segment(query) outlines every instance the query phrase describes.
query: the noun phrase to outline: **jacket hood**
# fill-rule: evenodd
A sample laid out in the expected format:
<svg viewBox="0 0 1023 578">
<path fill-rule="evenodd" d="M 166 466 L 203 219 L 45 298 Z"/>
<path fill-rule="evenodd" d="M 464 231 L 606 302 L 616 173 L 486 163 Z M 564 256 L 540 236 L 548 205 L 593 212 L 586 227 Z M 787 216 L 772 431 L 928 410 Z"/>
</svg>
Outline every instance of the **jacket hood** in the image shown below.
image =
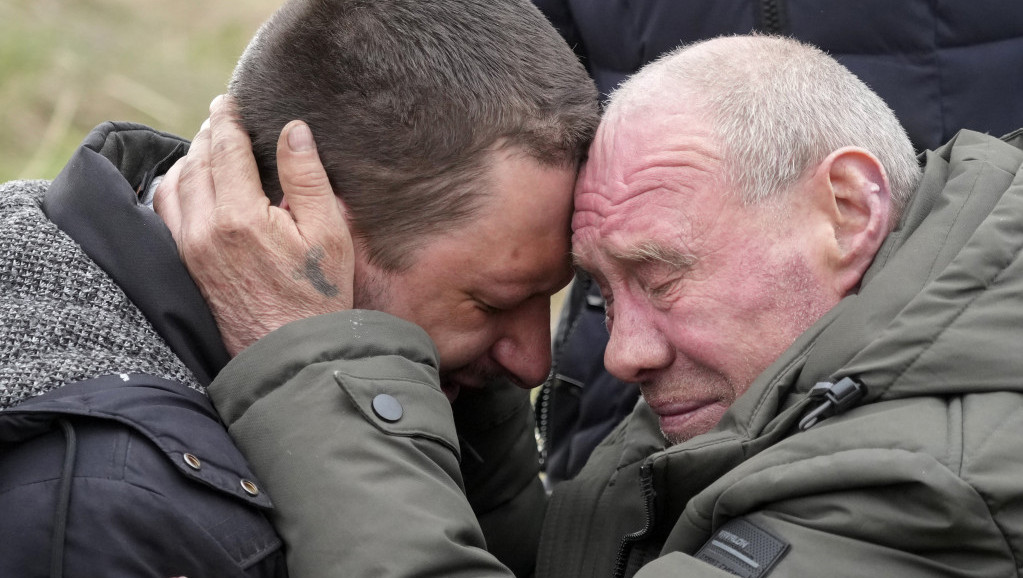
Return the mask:
<svg viewBox="0 0 1023 578">
<path fill-rule="evenodd" d="M 896 230 L 889 235 L 866 274 L 858 295 L 850 299 L 828 327 L 820 334 L 803 370 L 808 377 L 839 360 L 849 360 L 827 378 L 828 382 L 851 376 L 869 388 L 866 401 L 920 396 L 1023 390 L 1023 351 L 1023 258 L 1019 255 L 1023 242 L 1023 132 L 1015 133 L 1015 140 L 1002 140 L 964 130 L 946 146 L 926 154 L 926 170 L 920 186 Z"/>
<path fill-rule="evenodd" d="M 807 413 L 806 395 L 817 382 L 835 382 L 850 376 L 868 388 L 862 402 L 923 396 L 1023 390 L 1023 351 L 1023 261 L 1019 254 L 1023 238 L 1023 129 L 1001 139 L 965 130 L 945 146 L 923 155 L 925 168 L 921 183 L 893 232 L 889 234 L 863 278 L 859 292 L 844 299 L 799 338 L 729 409 L 711 436 L 736 432 L 748 440 L 767 435 L 754 445 L 759 447 L 792 428 L 801 414 Z"/>
<path fill-rule="evenodd" d="M 194 374 L 199 383 L 205 386 L 230 359 L 208 306 L 180 259 L 171 233 L 153 210 L 141 204 L 139 198 L 155 177 L 163 174 L 188 150 L 188 141 L 138 124 L 109 122 L 98 126 L 88 135 L 62 171 L 51 184 L 43 200 L 43 209 L 49 219 L 79 244 L 89 257 L 107 273 L 141 311 L 174 352 Z"/>
</svg>

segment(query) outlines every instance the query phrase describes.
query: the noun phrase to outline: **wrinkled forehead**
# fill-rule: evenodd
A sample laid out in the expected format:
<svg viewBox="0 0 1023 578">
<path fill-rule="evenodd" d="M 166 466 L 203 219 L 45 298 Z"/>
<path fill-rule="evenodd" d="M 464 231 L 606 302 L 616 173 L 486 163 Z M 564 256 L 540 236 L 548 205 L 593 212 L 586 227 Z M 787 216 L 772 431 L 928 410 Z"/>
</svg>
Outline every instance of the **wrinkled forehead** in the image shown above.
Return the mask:
<svg viewBox="0 0 1023 578">
<path fill-rule="evenodd" d="M 666 262 L 677 260 L 664 257 L 665 249 L 683 242 L 692 230 L 693 222 L 675 195 L 661 191 L 646 193 L 634 203 L 626 203 L 615 205 L 599 195 L 590 195 L 590 207 L 578 207 L 573 217 L 572 252 L 574 265 L 592 273 L 598 272 L 603 264 L 615 263 L 619 265 L 627 262 L 636 263 L 648 261 L 645 257 L 661 255 L 654 260 Z"/>
<path fill-rule="evenodd" d="M 721 148 L 709 122 L 695 110 L 675 109 L 669 111 L 652 107 L 629 110 L 604 120 L 590 149 L 588 161 L 582 166 L 574 194 L 575 216 L 573 220 L 573 230 L 590 222 L 589 213 L 603 214 L 620 206 L 638 203 L 640 196 L 644 205 L 676 204 L 679 198 L 666 199 L 664 194 L 683 193 L 691 189 L 717 185 L 724 179 L 724 161 Z"/>
<path fill-rule="evenodd" d="M 572 244 L 574 265 L 592 273 L 608 273 L 601 270 L 613 263 L 620 264 L 626 261 L 637 261 L 624 257 L 632 254 L 649 253 L 648 249 L 654 246 L 657 240 L 665 241 L 677 238 L 688 225 L 685 204 L 676 192 L 666 187 L 636 187 L 621 192 L 612 184 L 605 182 L 593 190 L 578 195 L 572 221 Z"/>
<path fill-rule="evenodd" d="M 589 270 L 592 265 L 588 264 L 594 257 L 595 246 L 600 240 L 600 233 L 606 220 L 613 214 L 613 205 L 620 200 L 625 192 L 624 181 L 624 159 L 632 153 L 628 134 L 623 134 L 614 127 L 603 122 L 591 147 L 587 161 L 581 168 L 574 192 L 574 208 L 571 221 L 573 255 L 577 265 Z"/>
<path fill-rule="evenodd" d="M 574 201 L 576 209 L 588 210 L 593 208 L 591 205 L 607 202 L 620 202 L 619 196 L 625 193 L 624 184 L 631 167 L 651 146 L 651 138 L 657 135 L 646 122 L 629 122 L 629 116 L 616 115 L 602 120 L 594 140 L 590 147 L 587 160 L 580 168 L 578 180 L 576 184 Z"/>
<path fill-rule="evenodd" d="M 717 218 L 723 206 L 722 193 L 727 190 L 723 155 L 708 121 L 696 111 L 675 109 L 670 111 L 651 109 L 630 111 L 602 125 L 577 184 L 573 217 L 573 248 L 579 265 L 589 270 L 600 256 L 630 251 L 650 240 L 657 239 L 666 246 Z"/>
</svg>

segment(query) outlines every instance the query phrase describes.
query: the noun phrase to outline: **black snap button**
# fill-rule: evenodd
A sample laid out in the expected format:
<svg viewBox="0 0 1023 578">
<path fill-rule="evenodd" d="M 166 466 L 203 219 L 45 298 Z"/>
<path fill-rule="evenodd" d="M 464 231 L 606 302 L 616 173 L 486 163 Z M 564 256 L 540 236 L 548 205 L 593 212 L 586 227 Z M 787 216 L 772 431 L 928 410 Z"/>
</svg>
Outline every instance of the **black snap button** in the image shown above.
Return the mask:
<svg viewBox="0 0 1023 578">
<path fill-rule="evenodd" d="M 200 470 L 201 466 L 200 460 L 194 455 L 190 453 L 186 453 L 183 455 L 183 459 L 188 466 L 195 470 Z"/>
<path fill-rule="evenodd" d="M 372 407 L 375 414 L 380 418 L 388 422 L 397 422 L 403 415 L 403 409 L 399 401 L 391 395 L 385 394 L 378 394 L 372 401 Z"/>
</svg>

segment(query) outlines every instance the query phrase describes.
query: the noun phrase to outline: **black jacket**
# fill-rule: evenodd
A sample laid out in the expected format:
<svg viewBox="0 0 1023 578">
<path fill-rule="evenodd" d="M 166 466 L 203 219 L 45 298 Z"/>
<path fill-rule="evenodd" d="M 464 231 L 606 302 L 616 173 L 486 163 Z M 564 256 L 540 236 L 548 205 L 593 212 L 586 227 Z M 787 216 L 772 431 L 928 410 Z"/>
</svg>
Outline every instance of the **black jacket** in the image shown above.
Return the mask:
<svg viewBox="0 0 1023 578">
<path fill-rule="evenodd" d="M 207 398 L 200 392 L 168 379 L 125 371 L 111 375 L 98 375 L 56 388 L 0 412 L 0 576 L 217 576 L 256 577 L 285 576 L 282 544 L 265 516 L 272 505 L 226 432 Z M 46 192 L 41 206 L 47 217 L 76 242 L 131 300 L 202 387 L 208 384 L 229 359 L 208 308 L 180 260 L 169 232 L 152 210 L 139 204 L 137 194 L 187 151 L 188 142 L 132 123 L 107 123 L 94 130 Z M 6 352 L 0 364 L 5 366 L 18 352 Z M 4 185 L 9 192 L 31 183 Z"/>
</svg>

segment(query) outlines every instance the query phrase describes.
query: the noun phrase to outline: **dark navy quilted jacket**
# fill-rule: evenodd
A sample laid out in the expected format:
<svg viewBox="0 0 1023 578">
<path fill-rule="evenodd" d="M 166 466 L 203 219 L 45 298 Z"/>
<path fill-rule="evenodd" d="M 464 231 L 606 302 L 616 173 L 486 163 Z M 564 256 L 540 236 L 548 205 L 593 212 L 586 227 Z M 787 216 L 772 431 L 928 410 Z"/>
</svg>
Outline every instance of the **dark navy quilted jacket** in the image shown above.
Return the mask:
<svg viewBox="0 0 1023 578">
<path fill-rule="evenodd" d="M 839 60 L 885 99 L 905 125 L 916 148 L 935 148 L 951 138 L 961 127 L 1001 136 L 1023 125 L 1023 100 L 1017 96 L 1023 91 L 1023 3 L 1018 0 L 843 0 L 534 0 L 582 57 L 603 94 L 614 88 L 622 79 L 664 52 L 684 43 L 725 34 L 741 34 L 756 30 L 786 34 L 817 45 Z"/>
</svg>

